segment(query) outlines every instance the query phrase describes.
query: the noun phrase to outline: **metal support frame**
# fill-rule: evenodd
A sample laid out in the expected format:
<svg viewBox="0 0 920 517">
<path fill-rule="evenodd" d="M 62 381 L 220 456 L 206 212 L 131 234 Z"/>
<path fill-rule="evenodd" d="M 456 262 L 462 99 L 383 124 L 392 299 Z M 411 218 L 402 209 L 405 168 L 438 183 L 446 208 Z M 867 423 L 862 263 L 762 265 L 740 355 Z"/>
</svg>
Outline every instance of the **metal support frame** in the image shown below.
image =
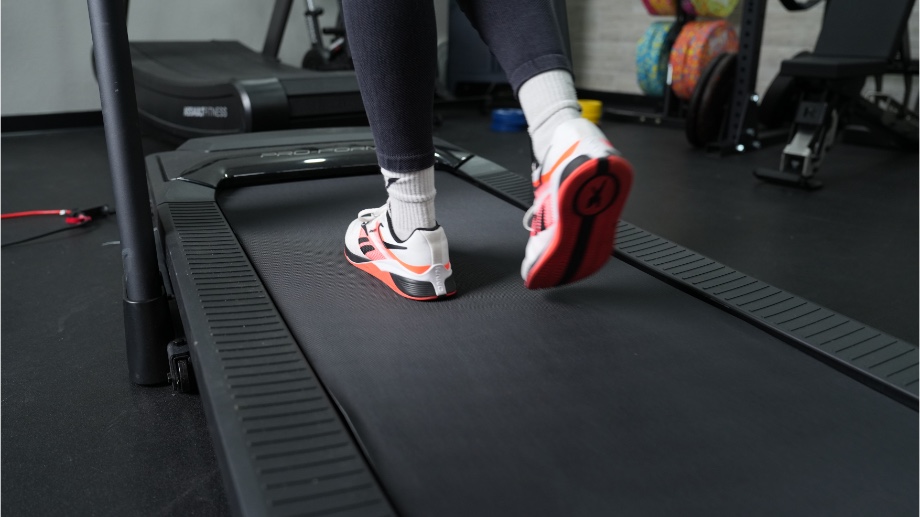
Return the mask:
<svg viewBox="0 0 920 517">
<path fill-rule="evenodd" d="M 766 11 L 766 0 L 745 0 L 741 6 L 743 10 L 739 36 L 739 50 L 737 58 L 737 69 L 735 82 L 732 93 L 727 129 L 717 149 L 721 154 L 741 153 L 761 148 L 761 141 L 758 134 L 759 121 L 757 113 L 760 98 L 755 92 Z"/>
<path fill-rule="evenodd" d="M 137 109 L 126 23 L 126 3 L 121 0 L 88 0 L 94 52 L 113 188 L 117 210 L 124 276 L 124 316 L 129 374 L 132 381 L 142 385 L 166 383 L 168 369 L 166 345 L 173 338 L 169 307 L 158 265 Z"/>
<path fill-rule="evenodd" d="M 791 139 L 783 151 L 779 171 L 761 168 L 755 170 L 755 175 L 766 181 L 791 185 L 813 190 L 820 188 L 823 184 L 813 178 L 826 153 L 836 138 L 839 119 L 836 110 L 825 100 L 803 101 L 799 104 Z"/>
<path fill-rule="evenodd" d="M 277 59 L 283 37 L 292 6 L 293 0 L 276 0 L 271 17 L 269 26 L 265 41 L 263 46 L 262 55 L 269 58 Z"/>
<path fill-rule="evenodd" d="M 323 45 L 322 36 L 322 30 L 319 21 L 319 16 L 324 13 L 322 8 L 317 8 L 312 0 L 305 0 L 306 16 L 309 18 L 306 24 L 312 50 L 322 56 L 325 59 L 329 58 Z"/>
<path fill-rule="evenodd" d="M 862 138 L 877 145 L 882 143 L 915 152 L 920 146 L 917 130 L 918 120 L 916 114 L 905 110 L 897 101 L 886 97 L 870 101 L 863 97 L 860 90 L 861 81 L 845 83 L 818 81 L 812 87 L 812 91 L 800 102 L 790 138 L 782 156 L 779 170 L 764 168 L 755 168 L 754 175 L 762 180 L 814 190 L 822 185 L 814 179 L 823 157 L 848 125 L 855 122 L 873 131 L 878 137 L 874 140 Z"/>
</svg>

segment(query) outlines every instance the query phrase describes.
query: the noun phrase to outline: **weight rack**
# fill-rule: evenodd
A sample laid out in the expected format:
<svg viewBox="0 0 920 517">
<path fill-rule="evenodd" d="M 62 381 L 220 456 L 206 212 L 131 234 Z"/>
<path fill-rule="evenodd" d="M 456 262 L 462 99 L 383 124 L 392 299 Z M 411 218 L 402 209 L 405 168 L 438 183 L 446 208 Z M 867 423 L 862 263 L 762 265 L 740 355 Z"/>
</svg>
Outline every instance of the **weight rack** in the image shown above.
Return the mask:
<svg viewBox="0 0 920 517">
<path fill-rule="evenodd" d="M 755 151 L 767 145 L 784 141 L 787 135 L 785 130 L 763 132 L 759 131 L 758 105 L 760 98 L 755 90 L 762 42 L 767 0 L 742 0 L 739 7 L 743 10 L 739 33 L 738 67 L 733 88 L 727 125 L 719 142 L 710 146 L 710 150 L 725 155 Z M 650 101 L 648 96 L 632 94 L 605 95 L 614 101 L 630 102 L 635 105 L 654 107 L 655 111 L 642 111 L 609 107 L 603 111 L 607 119 L 682 128 L 685 122 L 686 102 L 676 97 L 669 87 L 662 100 Z M 679 9 L 675 25 L 682 26 L 695 18 Z"/>
<path fill-rule="evenodd" d="M 601 97 L 607 97 L 617 103 L 627 103 L 632 106 L 644 106 L 652 110 L 640 110 L 605 107 L 604 114 L 608 119 L 639 123 L 645 123 L 677 128 L 683 127 L 687 108 L 687 102 L 677 97 L 670 87 L 670 76 L 662 98 L 636 94 L 592 95 L 592 98 Z M 695 19 L 694 15 L 687 14 L 678 6 L 674 23 L 664 44 L 669 53 L 682 29 L 685 24 Z"/>
<path fill-rule="evenodd" d="M 724 155 L 745 153 L 758 150 L 767 145 L 785 141 L 788 133 L 786 129 L 760 133 L 758 112 L 760 97 L 755 91 L 765 19 L 767 0 L 743 0 L 740 6 L 743 10 L 739 35 L 738 67 L 733 88 L 727 128 L 720 142 L 710 145 L 709 150 Z"/>
</svg>

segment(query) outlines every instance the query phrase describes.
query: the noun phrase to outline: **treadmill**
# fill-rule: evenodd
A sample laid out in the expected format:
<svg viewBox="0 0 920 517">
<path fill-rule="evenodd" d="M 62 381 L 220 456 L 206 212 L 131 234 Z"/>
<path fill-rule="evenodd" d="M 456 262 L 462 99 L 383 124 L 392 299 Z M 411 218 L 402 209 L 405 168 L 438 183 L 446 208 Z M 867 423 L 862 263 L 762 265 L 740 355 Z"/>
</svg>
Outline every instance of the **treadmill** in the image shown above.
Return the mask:
<svg viewBox="0 0 920 517">
<path fill-rule="evenodd" d="M 236 41 L 131 41 L 130 48 L 136 86 L 138 111 L 146 130 L 167 140 L 182 140 L 197 137 L 295 128 L 366 124 L 366 118 L 355 74 L 352 70 L 318 71 L 293 67 L 279 62 L 278 53 L 293 0 L 276 0 L 262 53 L 257 52 Z"/>
<path fill-rule="evenodd" d="M 424 303 L 401 300 L 343 259 L 343 229 L 358 210 L 383 202 L 373 143 L 367 128 L 312 129 L 193 139 L 172 152 L 142 157 L 124 35 L 117 2 L 89 0 L 106 126 L 125 267 L 125 323 L 131 380 L 142 385 L 171 381 L 180 389 L 199 388 L 231 507 L 237 515 L 383 516 L 600 515 L 913 515 L 917 514 L 918 347 L 744 274 L 625 222 L 620 223 L 615 259 L 589 280 L 553 290 L 527 291 L 517 270 L 527 235 L 518 225 L 532 194 L 527 179 L 447 142 L 437 141 L 438 211 L 450 234 L 459 295 L 448 301 Z"/>
</svg>

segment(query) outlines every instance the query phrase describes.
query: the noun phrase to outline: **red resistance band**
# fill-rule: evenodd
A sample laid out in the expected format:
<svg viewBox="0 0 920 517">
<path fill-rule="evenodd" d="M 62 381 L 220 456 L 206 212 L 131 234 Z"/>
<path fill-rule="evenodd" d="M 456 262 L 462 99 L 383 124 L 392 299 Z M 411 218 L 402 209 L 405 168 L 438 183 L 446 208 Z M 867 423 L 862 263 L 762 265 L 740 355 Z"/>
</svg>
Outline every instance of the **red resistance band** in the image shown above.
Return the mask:
<svg viewBox="0 0 920 517">
<path fill-rule="evenodd" d="M 77 210 L 60 209 L 56 210 L 38 210 L 24 211 L 4 214 L 0 214 L 0 219 L 8 219 L 24 217 L 41 216 L 64 216 L 66 224 L 76 225 L 85 223 L 91 221 L 93 216 L 97 211 L 101 214 L 108 215 L 110 209 L 106 206 L 83 211 Z"/>
</svg>

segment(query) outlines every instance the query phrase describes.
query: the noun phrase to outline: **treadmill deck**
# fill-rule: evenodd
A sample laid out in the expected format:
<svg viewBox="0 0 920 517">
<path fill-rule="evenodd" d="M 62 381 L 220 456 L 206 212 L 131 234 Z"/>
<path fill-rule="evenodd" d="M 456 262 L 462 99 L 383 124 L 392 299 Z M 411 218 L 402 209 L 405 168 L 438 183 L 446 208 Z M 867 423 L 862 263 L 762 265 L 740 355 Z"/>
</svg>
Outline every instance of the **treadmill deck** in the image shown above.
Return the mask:
<svg viewBox="0 0 920 517">
<path fill-rule="evenodd" d="M 526 291 L 518 274 L 527 233 L 520 227 L 521 211 L 451 175 L 438 173 L 438 218 L 448 232 L 459 292 L 455 299 L 434 303 L 406 302 L 343 260 L 343 230 L 360 209 L 382 205 L 386 195 L 377 176 L 314 180 L 224 191 L 220 206 L 310 363 L 349 420 L 383 486 L 400 515 L 601 515 L 733 513 L 747 515 L 917 513 L 917 413 L 734 317 L 614 259 L 592 279 L 558 290 Z"/>
</svg>

